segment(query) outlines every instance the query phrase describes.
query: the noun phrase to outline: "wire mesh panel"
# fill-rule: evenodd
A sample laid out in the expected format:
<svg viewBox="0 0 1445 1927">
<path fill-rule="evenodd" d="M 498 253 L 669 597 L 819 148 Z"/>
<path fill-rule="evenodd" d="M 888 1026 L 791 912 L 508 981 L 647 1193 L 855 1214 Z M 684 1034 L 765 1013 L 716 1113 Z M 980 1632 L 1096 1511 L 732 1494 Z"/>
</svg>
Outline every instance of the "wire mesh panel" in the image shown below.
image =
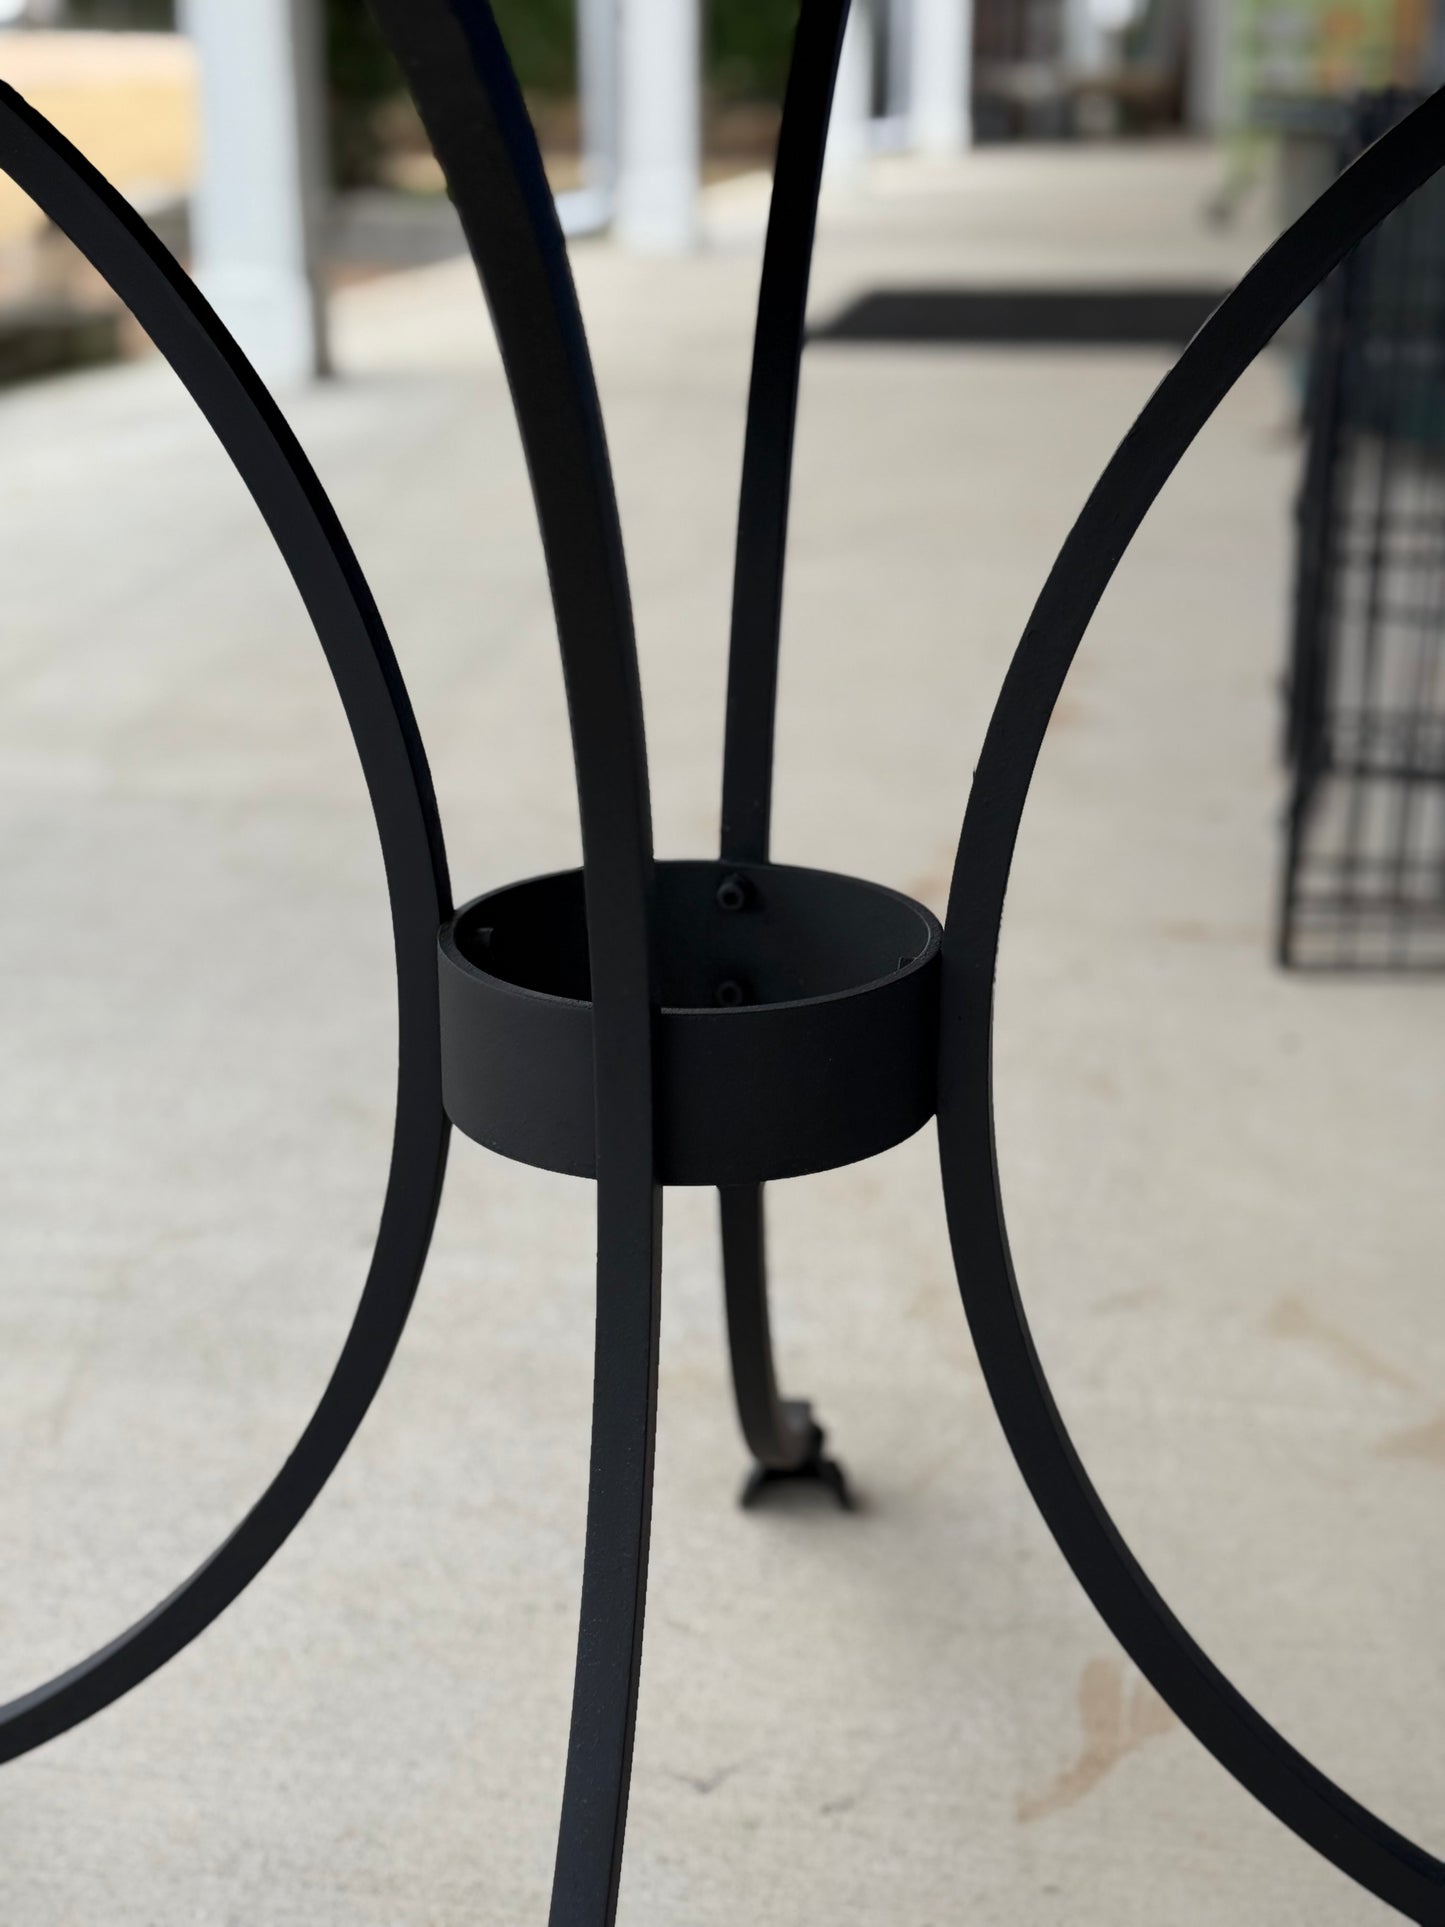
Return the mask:
<svg viewBox="0 0 1445 1927">
<path fill-rule="evenodd" d="M 1280 961 L 1296 969 L 1445 969 L 1445 190 L 1437 180 L 1419 191 L 1342 265 L 1321 295 L 1308 405 L 1308 455 L 1302 501 L 1288 732 L 1292 782 L 1279 936 Z M 1394 93 L 1360 103 L 1350 138 L 1349 159 L 1404 114 L 1410 102 Z"/>
</svg>

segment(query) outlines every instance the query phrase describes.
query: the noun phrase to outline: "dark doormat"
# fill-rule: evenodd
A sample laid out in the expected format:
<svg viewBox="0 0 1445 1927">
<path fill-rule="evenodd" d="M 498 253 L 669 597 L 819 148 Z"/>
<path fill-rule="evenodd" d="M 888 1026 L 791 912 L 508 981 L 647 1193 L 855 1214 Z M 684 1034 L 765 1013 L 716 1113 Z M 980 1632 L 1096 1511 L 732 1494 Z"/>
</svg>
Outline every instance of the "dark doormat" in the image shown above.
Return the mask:
<svg viewBox="0 0 1445 1927">
<path fill-rule="evenodd" d="M 809 336 L 814 341 L 883 344 L 1075 345 L 1183 347 L 1224 298 L 1224 289 L 1195 287 L 935 288 L 878 290 L 861 296 Z"/>
</svg>

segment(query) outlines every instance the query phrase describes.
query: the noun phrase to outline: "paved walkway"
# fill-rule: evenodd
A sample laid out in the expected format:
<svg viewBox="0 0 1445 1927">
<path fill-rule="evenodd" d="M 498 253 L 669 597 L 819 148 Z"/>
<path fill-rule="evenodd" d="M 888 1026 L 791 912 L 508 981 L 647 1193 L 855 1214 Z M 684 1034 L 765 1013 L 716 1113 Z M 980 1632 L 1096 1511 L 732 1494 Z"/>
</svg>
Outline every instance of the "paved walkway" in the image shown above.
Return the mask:
<svg viewBox="0 0 1445 1927">
<path fill-rule="evenodd" d="M 252 509 L 161 370 L 142 365 L 0 399 L 5 632 L 0 647 L 0 1534 L 0 1690 L 20 1690 L 114 1632 L 177 1580 L 251 1500 L 300 1427 L 336 1353 L 369 1249 L 388 1135 L 392 1021 L 383 892 L 361 787 L 320 659 Z M 1004 1178 L 1021 1278 L 1066 1412 L 1107 1499 L 1189 1625 L 1298 1743 L 1440 1852 L 1445 1329 L 1440 1303 L 1441 987 L 1283 981 L 1267 961 L 1280 786 L 1274 756 L 1295 460 L 1286 372 L 1270 364 L 1244 380 L 1162 501 L 1107 602 L 1059 711 L 1027 822 L 1003 956 L 999 1069 Z M 655 1552 L 623 1919 L 640 1927 L 1335 1924 L 1386 1918 L 1258 1811 L 1159 1706 L 1084 1601 L 1027 1500 L 985 1396 L 950 1274 L 930 1131 L 879 1163 L 774 1192 L 778 1327 L 787 1386 L 815 1397 L 866 1502 L 855 1518 L 803 1504 L 740 1515 L 711 1198 L 670 1194 Z M 356 1448 L 302 1531 L 240 1605 L 169 1671 L 98 1721 L 6 1771 L 0 1917 L 10 1923 L 387 1927 L 543 1919 L 565 1740 L 584 1498 L 590 1334 L 590 1191 L 457 1147 L 432 1263 L 400 1361 Z M 806 363 L 779 738 L 778 854 L 894 882 L 939 905 L 988 707 L 1047 567 L 1098 470 L 1168 361 L 1161 352 L 815 347 Z M 338 319 L 343 380 L 296 402 L 293 415 L 359 549 L 393 633 L 433 760 L 459 895 L 576 857 L 562 692 L 522 464 L 481 302 L 460 263 L 349 292 Z M 716 832 L 729 557 L 762 198 L 746 181 L 713 196 L 714 248 L 684 265 L 578 250 L 635 575 L 661 851 L 706 852 Z M 890 282 L 1229 278 L 1260 237 L 1201 225 L 1211 157 L 1164 150 L 984 155 L 954 170 L 896 164 L 826 214 L 817 313 Z"/>
</svg>

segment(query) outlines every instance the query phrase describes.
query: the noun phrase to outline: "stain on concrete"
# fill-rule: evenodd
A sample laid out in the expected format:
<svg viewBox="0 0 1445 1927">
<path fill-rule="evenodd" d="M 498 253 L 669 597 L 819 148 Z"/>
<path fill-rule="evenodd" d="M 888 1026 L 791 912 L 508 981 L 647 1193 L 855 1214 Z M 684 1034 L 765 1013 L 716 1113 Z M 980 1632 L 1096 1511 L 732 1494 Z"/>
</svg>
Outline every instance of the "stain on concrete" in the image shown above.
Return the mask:
<svg viewBox="0 0 1445 1927">
<path fill-rule="evenodd" d="M 1080 1087 L 1093 1094 L 1114 1098 L 1121 1096 L 1121 1087 L 1117 1078 L 1107 1069 L 1095 1069 L 1082 1074 L 1079 1079 Z"/>
<path fill-rule="evenodd" d="M 1141 1309 L 1164 1300 L 1164 1293 L 1156 1287 L 1137 1287 L 1116 1292 L 1099 1301 L 1097 1309 L 1102 1312 Z"/>
<path fill-rule="evenodd" d="M 671 1777 L 705 1797 L 712 1794 L 741 1770 L 741 1762 L 735 1762 L 705 1774 L 694 1774 L 672 1769 Z"/>
<path fill-rule="evenodd" d="M 1269 941 L 1270 933 L 1263 924 L 1248 922 L 1211 922 L 1192 918 L 1163 919 L 1152 926 L 1155 933 L 1168 943 L 1194 947 L 1217 945 L 1254 948 Z"/>
<path fill-rule="evenodd" d="M 1268 1315 L 1265 1328 L 1272 1336 L 1311 1343 L 1327 1351 L 1336 1363 L 1356 1377 L 1418 1395 L 1422 1389 L 1416 1381 L 1347 1332 L 1319 1315 L 1303 1301 L 1293 1296 L 1278 1300 Z"/>
<path fill-rule="evenodd" d="M 1087 717 L 1083 703 L 1075 696 L 1064 692 L 1057 700 L 1051 713 L 1048 726 L 1048 733 L 1062 733 L 1079 727 Z"/>
<path fill-rule="evenodd" d="M 833 1817 L 852 1812 L 858 1805 L 862 1796 L 859 1791 L 822 1803 L 818 1810 L 821 1817 Z"/>
<path fill-rule="evenodd" d="M 1397 1434 L 1388 1440 L 1379 1448 L 1381 1455 L 1393 1458 L 1405 1458 L 1419 1460 L 1445 1467 L 1445 1412 L 1428 1424 Z"/>
<path fill-rule="evenodd" d="M 1118 1657 L 1090 1659 L 1083 1670 L 1077 1699 L 1083 1740 L 1077 1757 L 1040 1793 L 1019 1799 L 1015 1814 L 1020 1823 L 1033 1823 L 1077 1804 L 1098 1786 L 1123 1760 L 1149 1742 L 1170 1733 L 1178 1724 L 1176 1717 L 1148 1683 L 1136 1674 L 1127 1681 L 1125 1661 Z"/>
<path fill-rule="evenodd" d="M 931 910 L 941 918 L 945 911 L 952 878 L 956 849 L 951 845 L 940 853 L 927 870 L 915 876 L 905 887 L 905 893 Z"/>
</svg>

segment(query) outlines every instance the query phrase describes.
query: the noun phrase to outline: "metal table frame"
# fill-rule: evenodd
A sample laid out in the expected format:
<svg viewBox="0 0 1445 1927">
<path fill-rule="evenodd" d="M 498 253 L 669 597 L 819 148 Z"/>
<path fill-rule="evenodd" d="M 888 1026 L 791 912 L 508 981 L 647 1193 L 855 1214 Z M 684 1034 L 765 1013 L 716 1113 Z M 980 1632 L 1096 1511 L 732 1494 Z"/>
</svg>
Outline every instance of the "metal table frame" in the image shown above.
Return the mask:
<svg viewBox="0 0 1445 1927">
<path fill-rule="evenodd" d="M 427 761 L 390 644 L 346 536 L 282 414 L 193 284 L 132 209 L 56 130 L 12 91 L 0 87 L 0 163 L 110 282 L 184 383 L 247 484 L 304 598 L 344 705 L 372 799 L 391 899 L 400 1017 L 396 1130 L 380 1230 L 355 1319 L 314 1416 L 271 1484 L 231 1535 L 179 1589 L 105 1648 L 0 1710 L 0 1761 L 15 1758 L 94 1715 L 173 1658 L 241 1593 L 297 1525 L 349 1445 L 392 1359 L 423 1269 L 443 1179 L 451 1118 L 475 1100 L 498 1147 L 567 1169 L 553 1135 L 566 1106 L 497 1095 L 488 1052 L 501 1064 L 529 1022 L 549 1090 L 577 1092 L 579 1025 L 592 1115 L 580 1121 L 597 1185 L 597 1311 L 592 1462 L 573 1716 L 551 1912 L 553 1927 L 611 1922 L 618 1899 L 641 1650 L 653 1464 L 663 1175 L 719 1184 L 732 1357 L 741 1419 L 760 1477 L 822 1477 L 847 1496 L 807 1406 L 778 1396 L 768 1331 L 761 1186 L 768 1178 L 850 1161 L 919 1126 L 936 1104 L 945 1202 L 965 1308 L 998 1415 L 1035 1501 L 1100 1614 L 1163 1698 L 1252 1795 L 1335 1865 L 1410 1919 L 1445 1925 L 1445 1865 L 1390 1828 L 1312 1766 L 1240 1695 L 1176 1621 L 1112 1523 L 1075 1452 L 1033 1345 L 1009 1254 L 992 1129 L 992 990 L 1006 886 L 1022 812 L 1051 712 L 1095 608 L 1148 509 L 1211 414 L 1288 317 L 1358 241 L 1445 163 L 1445 96 L 1434 96 L 1366 152 L 1262 258 L 1196 337 L 1124 439 L 1064 547 L 1020 643 L 987 735 L 962 830 L 945 931 L 891 893 L 770 864 L 769 825 L 774 706 L 792 443 L 816 199 L 847 0 L 803 0 L 780 140 L 753 362 L 738 538 L 720 861 L 713 868 L 654 864 L 640 691 L 622 544 L 597 394 L 562 237 L 523 100 L 485 0 L 374 0 L 447 176 L 492 310 L 530 468 L 566 677 L 583 833 L 583 878 L 521 889 L 491 917 L 454 911 Z M 736 1059 L 749 1067 L 712 1140 L 687 1121 L 688 1080 Z M 896 1027 L 896 1059 L 857 1065 L 880 1009 Z M 796 1087 L 803 1096 L 764 1146 L 747 1139 L 771 1104 Z M 670 1006 L 661 992 L 702 972 L 715 997 Z M 529 981 L 555 952 L 566 964 L 561 985 Z M 817 1107 L 848 1104 L 850 1082 L 863 1088 L 842 1124 Z M 824 928 L 832 943 L 790 962 Z M 736 949 L 756 972 L 725 974 Z M 904 928 L 906 954 L 878 962 Z"/>
</svg>

